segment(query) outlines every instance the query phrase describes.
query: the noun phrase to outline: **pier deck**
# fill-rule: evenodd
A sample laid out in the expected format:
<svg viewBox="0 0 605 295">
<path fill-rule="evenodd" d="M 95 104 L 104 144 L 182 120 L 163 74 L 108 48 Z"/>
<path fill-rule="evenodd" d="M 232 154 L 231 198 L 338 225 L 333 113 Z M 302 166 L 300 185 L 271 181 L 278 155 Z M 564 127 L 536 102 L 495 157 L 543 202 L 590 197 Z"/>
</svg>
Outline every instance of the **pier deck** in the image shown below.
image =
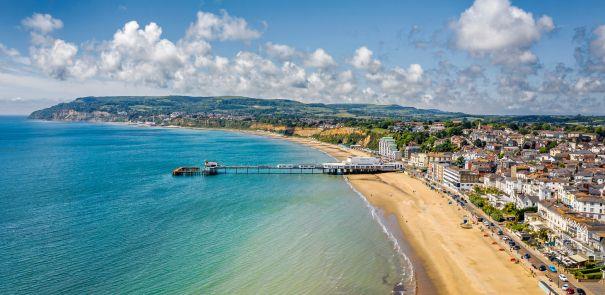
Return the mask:
<svg viewBox="0 0 605 295">
<path fill-rule="evenodd" d="M 206 161 L 203 169 L 199 167 L 180 167 L 172 171 L 174 176 L 216 175 L 221 174 L 330 174 L 334 175 L 353 174 L 370 174 L 386 172 L 400 171 L 402 166 L 394 163 L 353 164 L 349 163 L 334 163 L 312 164 L 290 164 L 268 165 L 221 165 L 216 162 L 210 162 Z"/>
</svg>

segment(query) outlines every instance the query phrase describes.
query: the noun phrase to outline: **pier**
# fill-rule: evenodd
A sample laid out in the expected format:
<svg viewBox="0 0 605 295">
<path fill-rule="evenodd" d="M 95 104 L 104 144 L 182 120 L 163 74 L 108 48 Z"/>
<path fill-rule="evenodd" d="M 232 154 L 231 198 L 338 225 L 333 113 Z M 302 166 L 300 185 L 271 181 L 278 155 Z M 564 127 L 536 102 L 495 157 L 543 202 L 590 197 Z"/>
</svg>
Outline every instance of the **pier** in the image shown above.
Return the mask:
<svg viewBox="0 0 605 295">
<path fill-rule="evenodd" d="M 208 176 L 222 174 L 329 174 L 334 175 L 357 174 L 370 174 L 388 172 L 400 171 L 404 168 L 401 163 L 382 163 L 379 158 L 363 157 L 352 157 L 342 162 L 333 163 L 311 164 L 289 164 L 267 165 L 222 165 L 217 162 L 205 161 L 203 169 L 199 167 L 180 167 L 173 170 L 172 176 L 191 176 L 204 175 Z"/>
</svg>

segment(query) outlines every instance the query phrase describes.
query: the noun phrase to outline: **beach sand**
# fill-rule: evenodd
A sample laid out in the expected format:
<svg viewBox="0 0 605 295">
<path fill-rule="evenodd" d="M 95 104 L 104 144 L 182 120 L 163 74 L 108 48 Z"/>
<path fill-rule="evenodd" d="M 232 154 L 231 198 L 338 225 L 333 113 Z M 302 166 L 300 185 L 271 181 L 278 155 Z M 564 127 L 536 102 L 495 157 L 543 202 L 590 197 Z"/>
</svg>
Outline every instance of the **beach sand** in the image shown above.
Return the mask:
<svg viewBox="0 0 605 295">
<path fill-rule="evenodd" d="M 406 243 L 412 249 L 411 259 L 414 264 L 418 294 L 544 294 L 539 288 L 537 279 L 533 278 L 528 271 L 518 264 L 510 262 L 511 256 L 501 250 L 475 226 L 471 229 L 462 229 L 459 225 L 466 212 L 455 205 L 448 205 L 448 199 L 439 193 L 428 188 L 424 183 L 403 173 L 385 173 L 372 175 L 351 175 L 347 176 L 352 186 L 366 197 L 372 205 L 380 209 L 388 216 L 396 216 Z M 346 149 L 304 138 L 281 137 L 288 140 L 316 148 L 340 160 L 352 155 L 364 156 L 364 152 Z"/>
</svg>

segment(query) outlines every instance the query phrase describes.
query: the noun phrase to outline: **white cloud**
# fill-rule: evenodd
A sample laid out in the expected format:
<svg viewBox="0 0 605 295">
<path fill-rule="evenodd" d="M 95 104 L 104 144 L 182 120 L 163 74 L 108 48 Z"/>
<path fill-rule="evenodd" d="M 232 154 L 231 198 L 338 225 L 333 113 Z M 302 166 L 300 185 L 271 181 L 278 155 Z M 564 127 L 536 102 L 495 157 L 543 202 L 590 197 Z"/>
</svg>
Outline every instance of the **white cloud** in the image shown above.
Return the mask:
<svg viewBox="0 0 605 295">
<path fill-rule="evenodd" d="M 5 44 L 0 43 L 0 54 L 15 58 L 20 56 L 20 55 L 19 51 L 13 48 L 9 48 L 4 45 Z"/>
<path fill-rule="evenodd" d="M 271 56 L 280 60 L 287 60 L 299 54 L 298 53 L 294 48 L 293 48 L 287 45 L 280 44 L 276 44 L 271 42 L 267 42 L 265 45 L 265 51 Z"/>
<path fill-rule="evenodd" d="M 541 16 L 537 21 L 532 14 L 512 5 L 508 0 L 476 0 L 473 5 L 461 14 L 459 19 L 453 22 L 451 26 L 455 34 L 455 43 L 458 48 L 465 50 L 475 55 L 491 55 L 495 63 L 513 64 L 536 63 L 537 57 L 528 49 L 540 39 L 543 33 L 552 31 L 555 25 L 549 16 Z"/>
<path fill-rule="evenodd" d="M 305 60 L 305 65 L 309 67 L 313 67 L 322 69 L 334 66 L 336 65 L 336 63 L 331 55 L 328 54 L 324 49 L 320 48 L 319 48 L 309 55 L 306 61 Z"/>
<path fill-rule="evenodd" d="M 605 63 L 605 25 L 601 25 L 596 28 L 593 32 L 594 38 L 591 42 L 590 45 L 590 50 L 592 54 L 602 62 Z"/>
<path fill-rule="evenodd" d="M 35 13 L 30 17 L 26 18 L 22 21 L 22 25 L 31 30 L 39 32 L 43 34 L 47 34 L 57 29 L 61 29 L 63 27 L 63 23 L 61 20 L 53 18 L 50 14 L 45 14 Z"/>
<path fill-rule="evenodd" d="M 575 90 L 578 94 L 597 93 L 605 93 L 605 79 L 602 79 L 594 77 L 580 77 L 573 86 L 573 90 Z"/>
<path fill-rule="evenodd" d="M 379 60 L 373 59 L 373 52 L 366 47 L 362 46 L 356 50 L 354 55 L 351 61 L 351 63 L 355 68 L 362 69 L 375 73 L 379 70 L 381 66 L 381 62 Z"/>
<path fill-rule="evenodd" d="M 259 31 L 249 28 L 247 22 L 242 18 L 230 16 L 226 11 L 222 11 L 220 16 L 215 14 L 201 11 L 197 12 L 197 20 L 193 23 L 192 23 L 187 31 L 187 37 L 192 39 L 215 40 L 219 40 L 223 41 L 230 40 L 248 41 L 260 37 L 261 33 Z"/>
<path fill-rule="evenodd" d="M 36 65 L 43 71 L 51 77 L 63 80 L 70 76 L 70 67 L 74 65 L 74 60 L 79 49 L 74 44 L 63 41 L 64 40 L 57 39 L 47 46 L 37 47 L 32 47 L 30 51 L 31 58 L 35 65 Z"/>
<path fill-rule="evenodd" d="M 114 34 L 113 39 L 101 53 L 99 67 L 102 71 L 101 74 L 124 81 L 128 81 L 138 83 L 147 83 L 162 87 L 166 87 L 174 78 L 175 73 L 182 67 L 186 60 L 183 50 L 167 39 L 161 39 L 162 29 L 156 24 L 152 22 L 147 25 L 142 29 L 136 21 L 130 21 Z M 185 49 L 195 51 L 195 45 L 191 45 L 193 46 Z M 207 49 L 202 45 L 204 51 Z"/>
</svg>

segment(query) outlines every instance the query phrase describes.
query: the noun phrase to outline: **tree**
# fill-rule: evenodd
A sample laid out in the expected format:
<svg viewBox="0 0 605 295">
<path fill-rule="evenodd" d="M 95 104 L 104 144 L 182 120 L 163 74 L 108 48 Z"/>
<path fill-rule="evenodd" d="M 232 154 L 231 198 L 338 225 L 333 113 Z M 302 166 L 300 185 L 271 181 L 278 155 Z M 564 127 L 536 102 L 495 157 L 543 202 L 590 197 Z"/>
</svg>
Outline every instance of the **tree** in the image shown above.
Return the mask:
<svg viewBox="0 0 605 295">
<path fill-rule="evenodd" d="M 473 143 L 476 147 L 481 148 L 485 147 L 486 143 L 480 140 L 481 139 L 475 139 Z"/>
<path fill-rule="evenodd" d="M 451 152 L 455 150 L 456 148 L 451 142 L 449 139 L 445 141 L 445 142 L 434 147 L 433 150 L 436 152 Z"/>
<path fill-rule="evenodd" d="M 538 231 L 537 234 L 538 239 L 542 240 L 543 241 L 548 241 L 548 232 L 547 230 L 543 228 Z"/>
<path fill-rule="evenodd" d="M 465 163 L 465 161 L 464 157 L 461 156 L 457 158 L 454 164 L 459 167 L 463 167 Z"/>
<path fill-rule="evenodd" d="M 503 207 L 503 211 L 509 214 L 513 213 L 517 210 L 515 204 L 513 203 L 508 203 Z"/>
</svg>

